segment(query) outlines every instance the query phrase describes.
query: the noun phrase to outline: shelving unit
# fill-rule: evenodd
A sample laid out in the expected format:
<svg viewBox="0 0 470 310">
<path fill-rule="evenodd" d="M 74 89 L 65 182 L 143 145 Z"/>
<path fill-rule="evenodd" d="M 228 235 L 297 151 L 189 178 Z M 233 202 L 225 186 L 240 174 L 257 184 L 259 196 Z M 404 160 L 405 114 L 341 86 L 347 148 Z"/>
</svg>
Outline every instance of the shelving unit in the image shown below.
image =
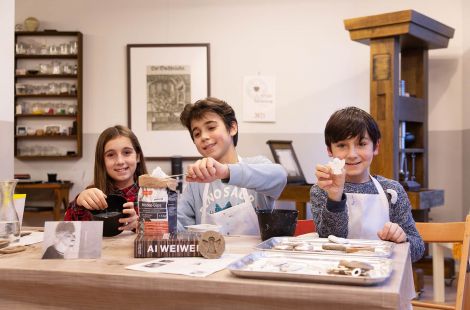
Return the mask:
<svg viewBox="0 0 470 310">
<path fill-rule="evenodd" d="M 83 40 L 81 32 L 71 31 L 42 31 L 38 32 L 15 32 L 16 51 L 15 56 L 15 118 L 15 158 L 22 160 L 52 160 L 75 159 L 82 157 L 82 100 L 83 88 L 82 84 L 83 70 Z"/>
<path fill-rule="evenodd" d="M 415 221 L 428 221 L 429 208 L 444 204 L 444 190 L 428 189 L 428 49 L 447 48 L 449 39 L 453 37 L 454 29 L 413 10 L 402 11 L 344 20 L 345 28 L 349 31 L 351 39 L 370 46 L 370 63 L 371 67 L 370 86 L 370 112 L 379 125 L 382 135 L 379 154 L 373 161 L 371 169 L 374 174 L 379 174 L 392 179 L 399 180 L 407 190 L 412 205 Z M 406 127 L 405 134 L 410 133 L 414 138 L 412 143 L 403 144 L 403 123 Z M 405 81 L 406 91 L 400 91 L 400 80 Z M 411 181 L 418 182 L 419 188 L 410 187 Z"/>
</svg>

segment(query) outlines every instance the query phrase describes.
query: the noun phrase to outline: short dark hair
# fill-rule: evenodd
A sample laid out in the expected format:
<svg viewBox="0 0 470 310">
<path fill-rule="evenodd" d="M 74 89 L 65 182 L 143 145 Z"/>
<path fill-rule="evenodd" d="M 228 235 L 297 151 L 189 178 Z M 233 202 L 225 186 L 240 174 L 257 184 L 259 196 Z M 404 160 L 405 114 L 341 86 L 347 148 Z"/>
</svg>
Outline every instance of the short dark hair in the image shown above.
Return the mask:
<svg viewBox="0 0 470 310">
<path fill-rule="evenodd" d="M 224 101 L 213 97 L 209 97 L 197 101 L 193 104 L 187 104 L 184 109 L 180 116 L 180 120 L 183 126 L 185 126 L 189 131 L 192 140 L 194 141 L 193 134 L 191 128 L 191 122 L 194 120 L 198 120 L 203 118 L 205 113 L 211 112 L 215 113 L 221 117 L 224 123 L 227 130 L 229 131 L 233 124 L 233 123 L 238 124 L 233 108 L 228 104 Z M 232 137 L 234 146 L 236 146 L 238 141 L 238 130 L 237 133 Z"/>
<path fill-rule="evenodd" d="M 71 222 L 59 222 L 56 227 L 55 232 L 58 233 L 73 233 L 75 232 L 75 228 L 73 223 Z"/>
<path fill-rule="evenodd" d="M 379 126 L 371 115 L 363 110 L 356 107 L 347 107 L 333 113 L 327 122 L 324 133 L 325 137 L 325 143 L 329 149 L 332 143 L 356 137 L 360 139 L 364 138 L 366 131 L 373 142 L 374 151 L 381 137 Z"/>
</svg>

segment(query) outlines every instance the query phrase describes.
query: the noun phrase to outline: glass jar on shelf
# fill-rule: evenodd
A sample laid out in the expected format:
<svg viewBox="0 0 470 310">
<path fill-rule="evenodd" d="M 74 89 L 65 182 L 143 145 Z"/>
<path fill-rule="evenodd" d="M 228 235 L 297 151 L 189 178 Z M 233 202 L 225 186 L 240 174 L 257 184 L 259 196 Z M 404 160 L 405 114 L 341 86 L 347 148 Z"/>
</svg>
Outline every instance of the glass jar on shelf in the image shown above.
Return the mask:
<svg viewBox="0 0 470 310">
<path fill-rule="evenodd" d="M 31 85 L 32 90 L 32 94 L 38 95 L 41 94 L 42 90 L 42 85 Z"/>
<path fill-rule="evenodd" d="M 70 44 L 70 54 L 78 54 L 78 42 L 76 41 L 71 41 Z"/>
<path fill-rule="evenodd" d="M 48 53 L 48 49 L 46 45 L 47 44 L 42 44 L 40 48 L 40 54 L 43 55 L 47 55 Z"/>
<path fill-rule="evenodd" d="M 24 110 L 24 106 L 23 102 L 19 102 L 17 103 L 16 104 L 15 109 L 15 113 L 16 115 L 20 115 L 24 113 L 23 110 Z"/>
<path fill-rule="evenodd" d="M 26 88 L 26 84 L 20 83 L 16 83 L 15 86 L 16 90 L 16 94 L 19 95 L 25 95 L 27 93 Z"/>
<path fill-rule="evenodd" d="M 39 64 L 39 70 L 40 74 L 50 74 L 52 72 L 52 68 L 51 64 L 44 63 L 40 63 L 42 64 Z"/>
<path fill-rule="evenodd" d="M 58 94 L 60 93 L 60 89 L 58 83 L 57 83 L 51 82 L 53 83 L 49 83 L 48 85 L 49 91 L 48 89 L 48 94 L 53 95 Z"/>
<path fill-rule="evenodd" d="M 40 104 L 41 103 L 35 102 L 31 105 L 31 114 L 33 114 L 37 115 L 42 114 L 42 112 Z"/>
<path fill-rule="evenodd" d="M 61 55 L 65 55 L 69 54 L 69 44 L 65 43 L 61 43 L 59 47 L 59 51 Z"/>
<path fill-rule="evenodd" d="M 53 61 L 52 64 L 52 74 L 62 74 L 62 70 L 61 63 L 57 61 Z"/>
<path fill-rule="evenodd" d="M 17 43 L 15 47 L 16 49 L 16 54 L 20 55 L 25 54 L 26 54 L 26 47 L 24 43 L 22 42 L 18 42 L 20 43 Z"/>
<path fill-rule="evenodd" d="M 22 103 L 21 101 L 22 107 L 22 114 L 30 114 L 31 112 L 31 102 L 23 101 Z"/>
<path fill-rule="evenodd" d="M 72 65 L 70 64 L 64 64 L 63 67 L 63 73 L 66 74 L 72 74 L 74 70 Z"/>
<path fill-rule="evenodd" d="M 75 115 L 77 111 L 77 104 L 72 102 L 68 102 L 70 103 L 67 103 L 67 114 L 70 115 Z"/>
<path fill-rule="evenodd" d="M 26 52 L 26 53 L 30 55 L 34 55 L 38 54 L 38 51 L 36 47 L 32 44 L 30 44 Z"/>
<path fill-rule="evenodd" d="M 69 83 L 63 82 L 61 83 L 60 84 L 60 93 L 63 94 L 67 94 L 69 93 L 70 85 Z"/>
<path fill-rule="evenodd" d="M 70 85 L 69 92 L 70 95 L 76 95 L 77 93 L 77 88 L 75 84 L 71 84 L 73 85 Z"/>
<path fill-rule="evenodd" d="M 57 46 L 55 45 L 50 45 L 48 48 L 49 54 L 52 55 L 57 55 L 59 52 L 59 50 Z"/>
<path fill-rule="evenodd" d="M 43 103 L 44 107 L 44 114 L 53 115 L 55 112 L 53 104 L 50 102 L 45 102 Z"/>
<path fill-rule="evenodd" d="M 67 114 L 66 113 L 66 106 L 63 102 L 59 102 L 55 104 L 56 109 L 55 107 L 56 114 L 63 115 Z"/>
</svg>

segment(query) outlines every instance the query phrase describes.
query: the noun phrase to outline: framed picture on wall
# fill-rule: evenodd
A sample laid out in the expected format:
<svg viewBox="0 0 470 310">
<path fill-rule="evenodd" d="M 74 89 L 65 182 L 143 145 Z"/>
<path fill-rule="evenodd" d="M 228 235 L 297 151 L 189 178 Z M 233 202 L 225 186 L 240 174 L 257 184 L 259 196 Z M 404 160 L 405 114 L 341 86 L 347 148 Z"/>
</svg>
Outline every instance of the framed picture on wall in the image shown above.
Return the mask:
<svg viewBox="0 0 470 310">
<path fill-rule="evenodd" d="M 288 175 L 287 177 L 288 183 L 293 183 L 306 184 L 306 181 L 298 160 L 292 145 L 292 141 L 286 140 L 268 140 L 267 143 L 269 146 L 273 156 L 275 162 L 283 166 L 286 171 Z"/>
<path fill-rule="evenodd" d="M 168 159 L 175 155 L 198 159 L 199 155 L 190 137 L 188 130 L 180 124 L 179 117 L 186 104 L 193 103 L 210 95 L 210 55 L 208 42 L 197 44 L 127 44 L 128 99 L 128 125 L 138 137 L 147 159 Z"/>
</svg>

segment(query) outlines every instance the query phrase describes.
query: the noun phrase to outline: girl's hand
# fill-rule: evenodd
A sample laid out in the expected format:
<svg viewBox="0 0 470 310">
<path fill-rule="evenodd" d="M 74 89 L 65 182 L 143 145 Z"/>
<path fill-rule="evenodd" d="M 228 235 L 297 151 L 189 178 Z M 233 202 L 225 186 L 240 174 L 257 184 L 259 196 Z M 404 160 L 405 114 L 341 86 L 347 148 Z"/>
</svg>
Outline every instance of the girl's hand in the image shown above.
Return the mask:
<svg viewBox="0 0 470 310">
<path fill-rule="evenodd" d="M 315 175 L 317 178 L 317 185 L 322 189 L 326 191 L 328 195 L 328 198 L 334 201 L 340 201 L 343 193 L 346 173 L 344 169 L 342 170 L 342 174 L 338 175 L 333 174 L 330 167 L 326 165 L 317 165 L 316 168 Z"/>
<path fill-rule="evenodd" d="M 211 157 L 207 157 L 197 161 L 194 163 L 188 166 L 187 171 L 186 181 L 191 182 L 209 183 L 214 181 L 218 179 L 225 179 L 230 177 L 230 173 L 228 165 L 220 163 Z"/>
<path fill-rule="evenodd" d="M 77 198 L 77 204 L 89 210 L 100 210 L 104 209 L 108 207 L 106 200 L 106 196 L 100 189 L 96 188 L 90 188 L 81 192 Z"/>
<path fill-rule="evenodd" d="M 396 243 L 401 243 L 406 241 L 406 235 L 404 231 L 398 224 L 390 222 L 387 222 L 381 230 L 377 232 L 378 237 L 382 240 L 395 242 Z"/>
<path fill-rule="evenodd" d="M 134 202 L 128 202 L 123 205 L 123 213 L 128 216 L 123 218 L 119 219 L 119 222 L 123 224 L 123 225 L 119 227 L 119 230 L 130 230 L 137 229 L 139 217 L 136 212 L 134 208 Z"/>
</svg>

